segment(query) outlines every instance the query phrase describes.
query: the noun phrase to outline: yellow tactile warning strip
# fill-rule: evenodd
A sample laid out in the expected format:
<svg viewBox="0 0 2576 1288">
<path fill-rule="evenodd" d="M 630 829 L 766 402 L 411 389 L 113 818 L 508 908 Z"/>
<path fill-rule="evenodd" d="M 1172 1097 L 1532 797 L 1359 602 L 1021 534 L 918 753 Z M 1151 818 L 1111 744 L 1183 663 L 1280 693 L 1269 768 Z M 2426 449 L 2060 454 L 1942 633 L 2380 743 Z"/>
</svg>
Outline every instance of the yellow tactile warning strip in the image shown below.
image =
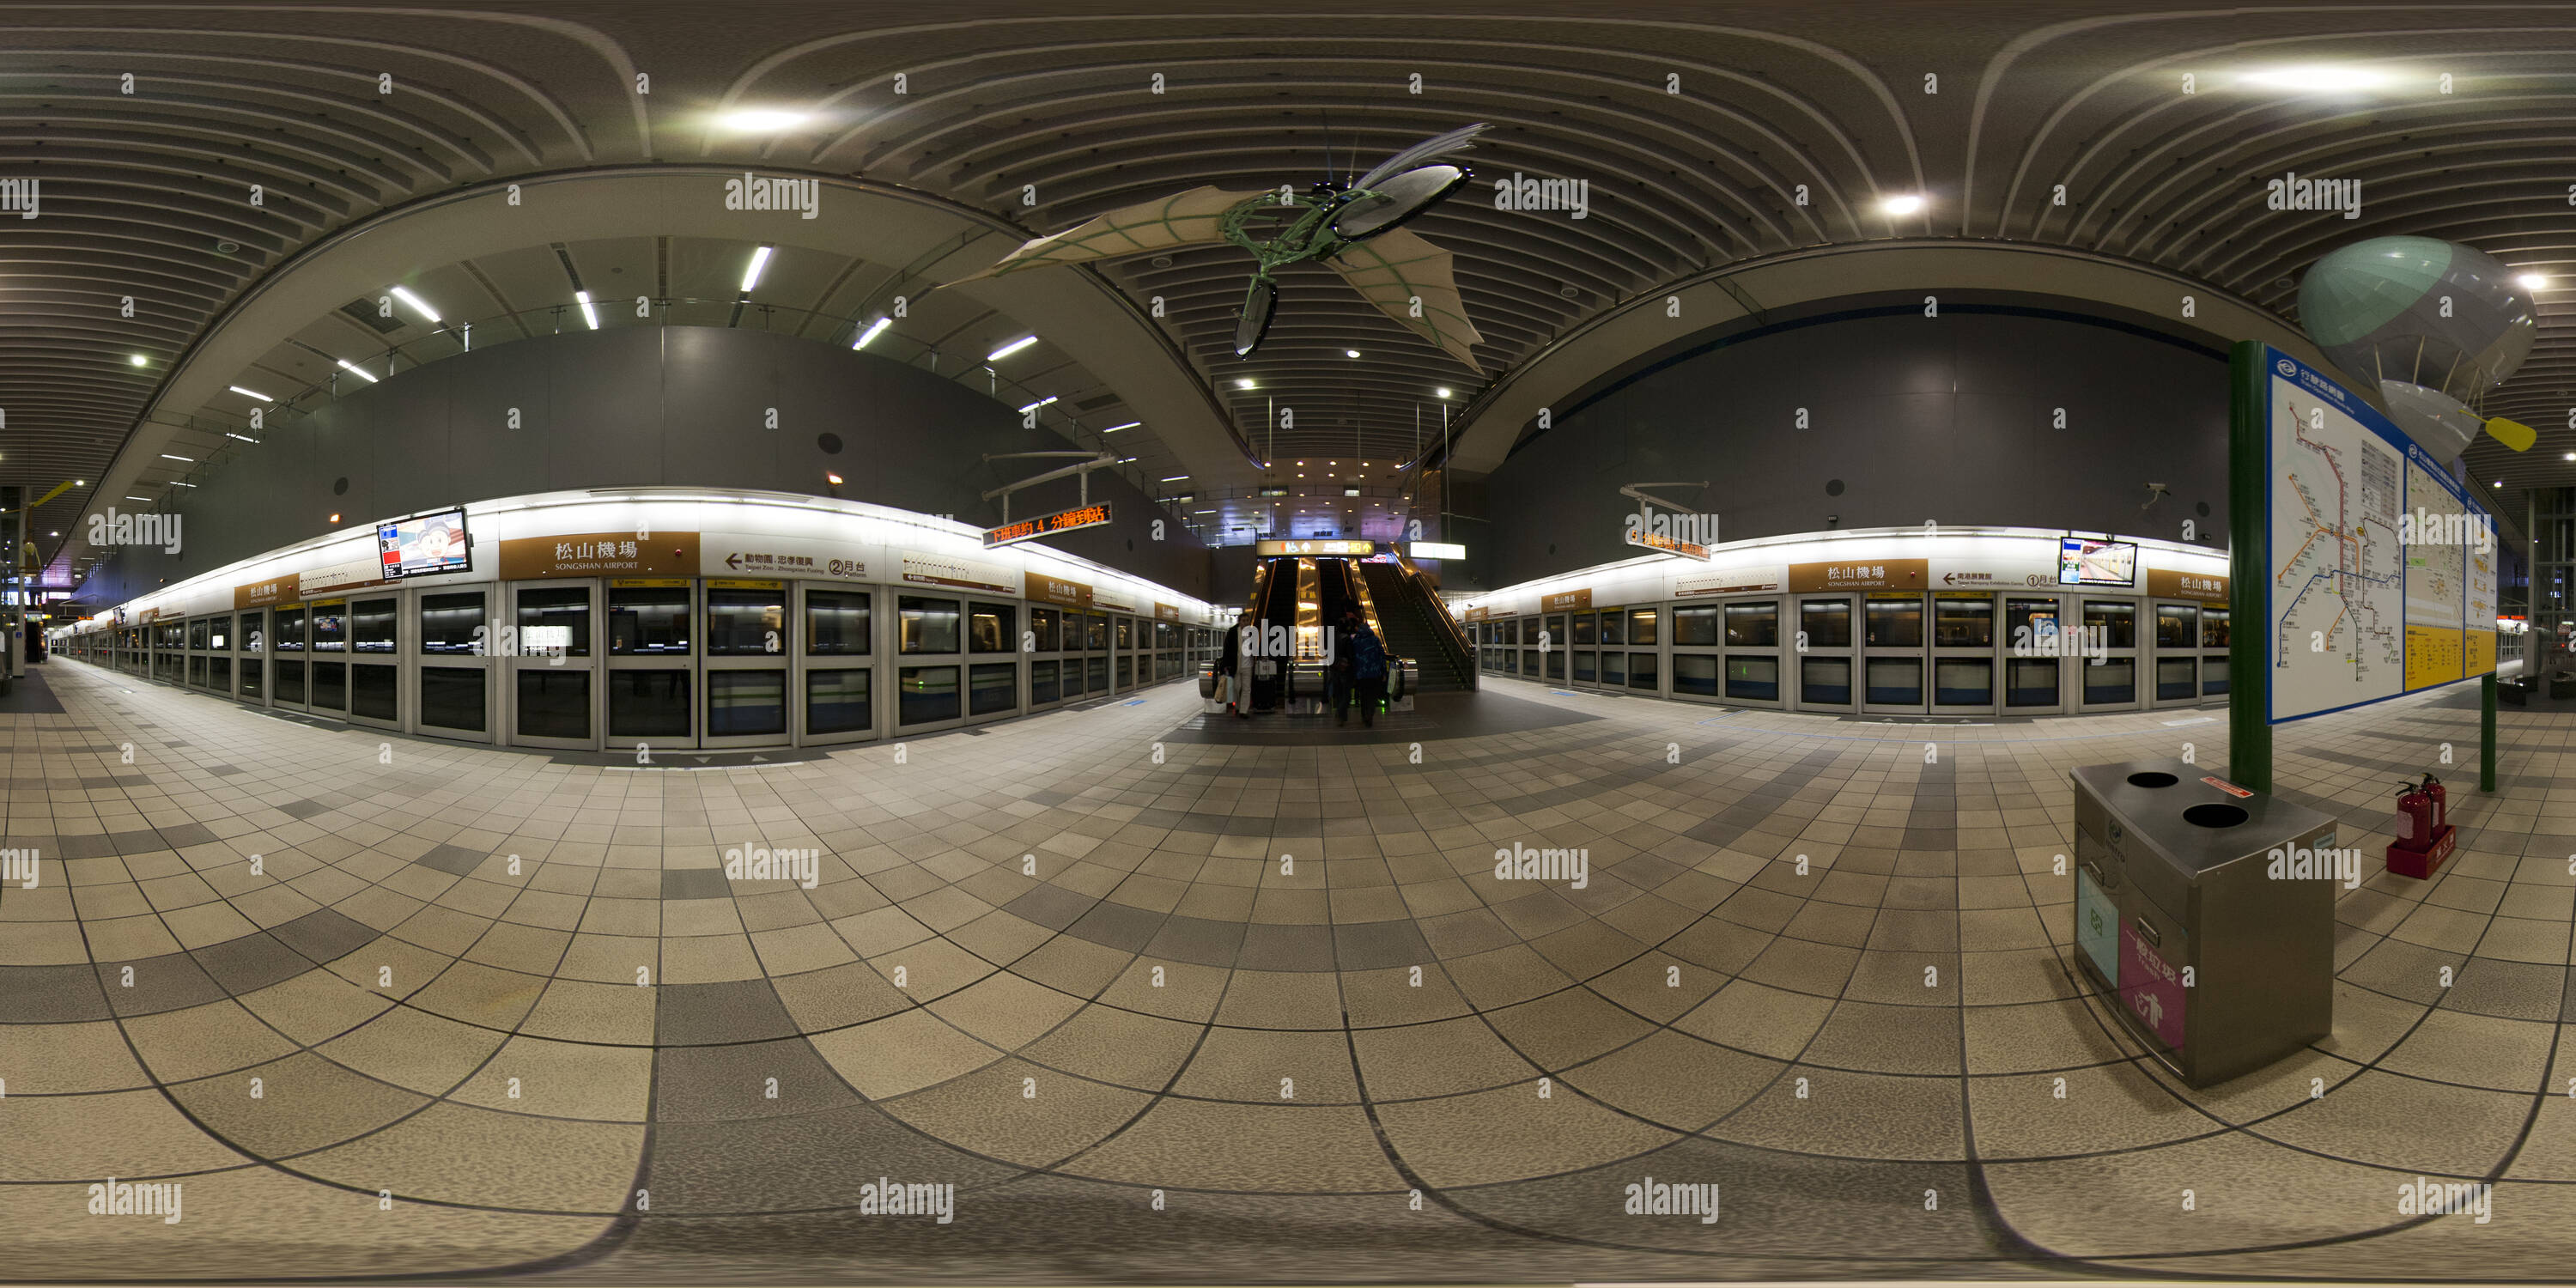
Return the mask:
<svg viewBox="0 0 2576 1288">
<path fill-rule="evenodd" d="M 536 1274 L 593 1280 L 1179 1281 L 1227 1264 L 1275 1281 L 1568 1281 L 2109 1274 L 2553 1279 L 2576 1220 L 2576 1059 L 2561 1049 L 2576 865 L 2576 719 L 2508 712 L 2503 792 L 2454 791 L 2462 853 L 2430 883 L 2377 874 L 2340 898 L 2336 1035 L 2262 1073 L 2195 1093 L 2143 1059 L 2073 972 L 2066 853 L 2071 765 L 2182 754 L 2223 765 L 2225 724 L 2185 711 L 1934 730 L 1561 693 L 1503 680 L 1497 690 L 1595 719 L 1428 744 L 1314 748 L 1157 742 L 1196 710 L 1184 688 L 951 737 L 724 772 L 637 772 L 302 726 L 57 658 L 45 668 L 64 712 L 7 716 L 8 847 L 33 873 L 0 889 L 0 1277 L 37 1280 Z M 2283 794 L 2339 814 L 2372 851 L 2386 840 L 2388 782 L 2476 742 L 2457 694 L 2283 728 L 2277 757 Z M 1537 877 L 1496 878 L 1495 851 L 1557 851 Z"/>
</svg>

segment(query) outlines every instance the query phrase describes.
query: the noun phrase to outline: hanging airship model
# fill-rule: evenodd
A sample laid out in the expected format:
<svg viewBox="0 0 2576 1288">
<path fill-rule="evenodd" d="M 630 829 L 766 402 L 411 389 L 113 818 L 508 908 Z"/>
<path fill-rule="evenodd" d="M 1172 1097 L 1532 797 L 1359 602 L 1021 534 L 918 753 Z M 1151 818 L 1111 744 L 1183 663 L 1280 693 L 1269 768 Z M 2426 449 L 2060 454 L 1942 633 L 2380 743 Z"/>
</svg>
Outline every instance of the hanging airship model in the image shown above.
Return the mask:
<svg viewBox="0 0 2576 1288">
<path fill-rule="evenodd" d="M 2311 339 L 2342 370 L 2379 394 L 2392 420 L 2442 461 L 2458 455 L 2482 434 L 2515 451 L 2527 450 L 2537 438 L 2533 428 L 2503 417 L 2487 417 L 2473 406 L 2518 369 L 2533 347 L 2538 329 L 2530 296 L 2507 265 L 2473 248 L 2429 238 L 2396 236 L 2365 240 L 2328 253 L 2307 273 L 2298 291 L 2300 318 Z"/>
<path fill-rule="evenodd" d="M 1384 314 L 1481 373 L 1469 349 L 1482 339 L 1467 319 L 1455 280 L 1452 255 L 1400 226 L 1434 206 L 1468 181 L 1468 170 L 1442 159 L 1467 150 L 1489 126 L 1481 122 L 1445 133 L 1398 152 L 1346 187 L 1327 179 L 1300 193 L 1290 185 L 1259 191 L 1228 191 L 1210 185 L 1102 214 L 1069 230 L 1027 242 L 991 266 L 957 281 L 996 277 L 1031 269 L 1201 244 L 1229 243 L 1253 254 L 1255 266 L 1238 319 L 1233 351 L 1241 358 L 1257 350 L 1268 330 L 1280 299 L 1274 275 L 1290 265 L 1318 259 Z"/>
</svg>

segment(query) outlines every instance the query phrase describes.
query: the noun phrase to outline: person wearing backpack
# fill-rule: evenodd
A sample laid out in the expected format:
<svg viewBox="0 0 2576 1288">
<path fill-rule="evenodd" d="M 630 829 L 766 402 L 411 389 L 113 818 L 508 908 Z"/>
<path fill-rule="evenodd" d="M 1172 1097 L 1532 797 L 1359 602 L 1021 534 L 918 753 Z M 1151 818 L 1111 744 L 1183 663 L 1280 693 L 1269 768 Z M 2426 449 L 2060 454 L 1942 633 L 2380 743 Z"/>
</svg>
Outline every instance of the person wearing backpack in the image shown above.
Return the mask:
<svg viewBox="0 0 2576 1288">
<path fill-rule="evenodd" d="M 1342 638 L 1335 662 L 1337 670 L 1342 670 L 1341 683 L 1336 686 L 1337 725 L 1347 725 L 1348 708 L 1356 690 L 1364 727 L 1374 727 L 1374 713 L 1385 701 L 1387 682 L 1387 660 L 1383 644 L 1353 609 L 1344 615 Z"/>
</svg>

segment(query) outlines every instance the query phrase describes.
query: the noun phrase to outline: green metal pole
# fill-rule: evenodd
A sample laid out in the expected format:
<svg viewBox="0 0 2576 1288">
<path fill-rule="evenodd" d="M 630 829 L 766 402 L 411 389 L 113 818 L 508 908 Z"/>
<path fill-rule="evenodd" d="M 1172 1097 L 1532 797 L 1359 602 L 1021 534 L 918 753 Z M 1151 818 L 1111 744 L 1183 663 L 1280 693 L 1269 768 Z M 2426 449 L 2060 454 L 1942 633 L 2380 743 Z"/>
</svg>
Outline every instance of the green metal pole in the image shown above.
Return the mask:
<svg viewBox="0 0 2576 1288">
<path fill-rule="evenodd" d="M 2265 452 L 2268 429 L 2265 344 L 2244 340 L 2231 350 L 2231 408 L 2229 446 L 2230 637 L 2229 774 L 2237 784 L 2266 794 L 2272 790 L 2271 726 L 2268 722 L 2271 632 L 2263 592 L 2268 576 Z"/>
<path fill-rule="evenodd" d="M 2481 677 L 2481 759 L 2479 791 L 2490 795 L 2497 790 L 2497 723 L 2498 683 L 2496 675 L 2491 671 Z"/>
</svg>

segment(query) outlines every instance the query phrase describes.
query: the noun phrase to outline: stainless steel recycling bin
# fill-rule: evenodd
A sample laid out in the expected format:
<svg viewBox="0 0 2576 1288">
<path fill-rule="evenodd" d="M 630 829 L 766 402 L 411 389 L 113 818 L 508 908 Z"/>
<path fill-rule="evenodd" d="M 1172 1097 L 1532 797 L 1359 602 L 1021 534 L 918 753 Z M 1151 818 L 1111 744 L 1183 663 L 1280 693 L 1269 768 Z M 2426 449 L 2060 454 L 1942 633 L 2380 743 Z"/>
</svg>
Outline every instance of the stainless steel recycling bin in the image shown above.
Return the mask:
<svg viewBox="0 0 2576 1288">
<path fill-rule="evenodd" d="M 2072 771 L 2076 822 L 2075 955 L 2082 969 L 2108 995 L 2130 1032 L 2189 1086 L 2209 1086 L 2271 1063 L 2332 1032 L 2336 819 L 2236 786 L 2178 758 L 2079 767 Z"/>
</svg>

